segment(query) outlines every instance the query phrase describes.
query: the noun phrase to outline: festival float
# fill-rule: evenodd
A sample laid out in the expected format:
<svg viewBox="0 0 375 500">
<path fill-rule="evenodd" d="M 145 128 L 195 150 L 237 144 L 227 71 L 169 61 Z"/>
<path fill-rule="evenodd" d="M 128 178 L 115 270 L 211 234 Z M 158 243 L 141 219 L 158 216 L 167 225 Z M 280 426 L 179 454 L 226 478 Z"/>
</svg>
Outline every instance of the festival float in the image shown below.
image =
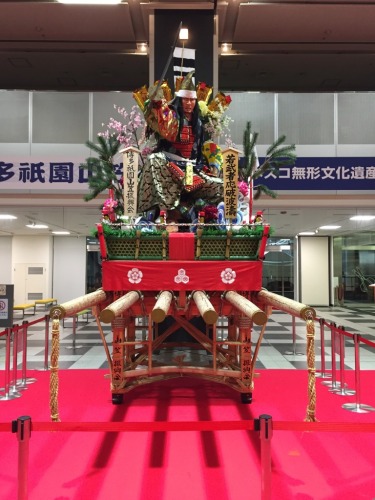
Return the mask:
<svg viewBox="0 0 375 500">
<path fill-rule="evenodd" d="M 226 114 L 232 98 L 219 91 L 212 99 L 212 88 L 203 82 L 193 83 L 193 72 L 177 80 L 174 98 L 166 80 L 159 80 L 152 88 L 142 87 L 133 93 L 136 103 L 130 112 L 116 108 L 122 119 L 111 119 L 106 131 L 98 135 L 97 142 L 86 142 L 95 154 L 82 166 L 90 171 L 88 201 L 104 192 L 109 193 L 94 233 L 99 240 L 102 265 L 102 288 L 52 308 L 51 401 L 52 420 L 58 420 L 57 400 L 59 335 L 60 320 L 90 307 L 96 320 L 108 362 L 112 403 L 121 404 L 129 391 L 142 385 L 182 376 L 197 377 L 226 385 L 238 392 L 243 403 L 251 403 L 254 387 L 255 365 L 268 320 L 274 308 L 306 320 L 308 372 L 309 376 L 307 420 L 315 420 L 314 310 L 310 307 L 262 289 L 262 265 L 271 228 L 263 219 L 262 212 L 253 213 L 253 200 L 263 193 L 273 195 L 259 180 L 266 171 L 277 173 L 280 166 L 294 161 L 294 147 L 284 145 L 285 136 L 278 139 L 269 149 L 261 164 L 255 150 L 257 134 L 251 132 L 250 121 L 244 132 L 243 153 L 228 141 L 225 147 L 219 147 L 217 139 L 227 135 L 224 131 L 230 122 Z M 102 324 L 111 324 L 112 342 L 107 343 Z M 256 342 L 252 334 L 255 327 L 258 329 Z"/>
</svg>

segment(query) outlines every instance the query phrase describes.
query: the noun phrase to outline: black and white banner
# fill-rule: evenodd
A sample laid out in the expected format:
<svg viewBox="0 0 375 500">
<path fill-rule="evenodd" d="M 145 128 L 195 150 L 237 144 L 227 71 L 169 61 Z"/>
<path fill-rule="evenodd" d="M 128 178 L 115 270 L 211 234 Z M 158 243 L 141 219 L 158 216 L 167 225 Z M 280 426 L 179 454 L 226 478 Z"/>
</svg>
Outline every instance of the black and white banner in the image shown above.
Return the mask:
<svg viewBox="0 0 375 500">
<path fill-rule="evenodd" d="M 195 69 L 195 49 L 186 48 L 182 47 L 176 47 L 173 54 L 173 62 L 174 80 L 176 80 L 176 77 L 182 76 L 186 76 L 189 72 Z"/>
</svg>

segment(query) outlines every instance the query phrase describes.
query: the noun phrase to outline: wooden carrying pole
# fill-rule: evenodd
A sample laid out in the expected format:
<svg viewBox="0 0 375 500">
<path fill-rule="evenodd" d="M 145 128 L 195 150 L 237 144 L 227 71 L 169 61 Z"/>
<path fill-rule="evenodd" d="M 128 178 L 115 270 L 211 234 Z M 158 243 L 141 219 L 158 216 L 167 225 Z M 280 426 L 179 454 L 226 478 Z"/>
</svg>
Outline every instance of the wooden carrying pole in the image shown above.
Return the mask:
<svg viewBox="0 0 375 500">
<path fill-rule="evenodd" d="M 257 325 L 262 325 L 266 324 L 267 320 L 267 314 L 250 301 L 241 295 L 234 291 L 228 291 L 223 293 L 223 298 L 224 298 L 238 309 L 247 316 Z"/>
<path fill-rule="evenodd" d="M 204 291 L 195 291 L 191 294 L 193 299 L 196 304 L 199 311 L 206 324 L 215 324 L 218 318 L 218 314 L 215 310 Z"/>
<path fill-rule="evenodd" d="M 168 313 L 173 296 L 173 293 L 169 291 L 162 291 L 159 295 L 156 303 L 151 313 L 151 317 L 154 322 L 159 323 L 163 321 Z"/>
<path fill-rule="evenodd" d="M 256 296 L 259 301 L 264 304 L 273 306 L 279 310 L 286 312 L 294 316 L 299 317 L 305 321 L 309 319 L 315 319 L 316 315 L 315 310 L 311 307 L 288 298 L 275 294 L 264 289 L 260 290 L 262 291 L 257 292 Z"/>
<path fill-rule="evenodd" d="M 131 291 L 126 294 L 118 299 L 114 302 L 101 311 L 100 316 L 100 320 L 104 323 L 111 323 L 114 319 L 133 305 L 142 296 L 140 292 L 136 291 Z"/>
<path fill-rule="evenodd" d="M 257 299 L 263 304 L 277 308 L 277 309 L 302 319 L 306 322 L 307 336 L 307 343 L 306 348 L 308 375 L 308 396 L 309 400 L 305 420 L 315 422 L 316 418 L 315 412 L 316 408 L 316 379 L 315 374 L 316 370 L 315 363 L 315 335 L 314 322 L 316 315 L 316 311 L 311 307 L 306 305 L 268 291 L 266 289 L 257 292 Z"/>
<path fill-rule="evenodd" d="M 101 289 L 99 289 L 94 292 L 87 294 L 59 305 L 53 306 L 50 311 L 50 317 L 52 318 L 57 317 L 61 319 L 67 316 L 71 316 L 85 309 L 96 305 L 107 299 L 106 292 Z"/>
</svg>

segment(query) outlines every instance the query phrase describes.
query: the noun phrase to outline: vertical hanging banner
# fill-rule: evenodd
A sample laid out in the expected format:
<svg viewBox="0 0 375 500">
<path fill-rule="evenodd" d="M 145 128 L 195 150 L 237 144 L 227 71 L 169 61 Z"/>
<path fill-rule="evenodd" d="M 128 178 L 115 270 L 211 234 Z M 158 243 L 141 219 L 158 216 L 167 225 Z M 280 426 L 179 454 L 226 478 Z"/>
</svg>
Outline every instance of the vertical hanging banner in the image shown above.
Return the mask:
<svg viewBox="0 0 375 500">
<path fill-rule="evenodd" d="M 238 205 L 238 177 L 239 151 L 233 148 L 229 148 L 222 151 L 223 161 L 223 173 L 224 195 L 225 218 L 230 219 L 236 218 Z"/>
<path fill-rule="evenodd" d="M 123 154 L 123 176 L 124 198 L 124 215 L 130 217 L 137 217 L 137 198 L 138 176 L 138 164 L 140 151 L 137 148 L 129 147 L 121 151 Z"/>
<path fill-rule="evenodd" d="M 175 47 L 173 54 L 173 63 L 174 81 L 175 89 L 178 90 L 182 78 L 184 77 L 190 72 L 195 69 L 195 49 L 188 48 L 182 47 Z M 179 84 L 175 83 L 179 80 Z M 194 83 L 194 77 L 193 80 Z"/>
</svg>

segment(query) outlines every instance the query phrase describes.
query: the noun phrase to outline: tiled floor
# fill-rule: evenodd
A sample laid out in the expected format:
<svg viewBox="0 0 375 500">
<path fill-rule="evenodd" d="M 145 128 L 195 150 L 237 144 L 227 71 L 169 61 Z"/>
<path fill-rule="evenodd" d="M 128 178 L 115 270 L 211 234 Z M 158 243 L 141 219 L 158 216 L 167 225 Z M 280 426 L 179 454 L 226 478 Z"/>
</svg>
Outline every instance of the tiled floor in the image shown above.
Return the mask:
<svg viewBox="0 0 375 500">
<path fill-rule="evenodd" d="M 259 353 L 256 368 L 293 369 L 306 369 L 307 364 L 306 353 L 306 326 L 304 321 L 279 311 L 274 311 L 269 319 Z M 76 335 L 73 339 L 72 319 L 65 320 L 65 327 L 60 326 L 60 348 L 59 365 L 60 369 L 104 368 L 108 366 L 95 318 L 89 317 L 87 324 L 82 318 L 77 324 Z M 362 337 L 375 343 L 375 304 L 359 304 L 353 303 L 340 307 L 320 307 L 316 308 L 318 318 L 324 319 L 327 324 L 335 323 L 337 327 L 342 326 L 348 334 L 358 333 Z M 49 366 L 49 355 L 46 355 L 45 343 L 46 331 L 45 321 L 27 327 L 27 369 L 44 369 Z M 361 342 L 359 350 L 360 366 L 362 370 L 375 369 L 375 348 Z M 345 369 L 355 369 L 355 355 L 353 339 L 351 335 L 345 337 Z M 331 366 L 331 334 L 329 326 L 324 326 L 324 361 L 327 371 Z M 321 348 L 320 323 L 315 321 L 315 348 L 317 369 L 321 369 Z M 173 351 L 173 356 L 184 355 L 187 362 L 189 356 L 198 356 L 209 361 L 210 356 L 204 351 L 187 352 L 181 348 Z M 0 339 L 0 369 L 4 369 L 6 348 L 5 338 L 3 335 Z M 45 312 L 40 309 L 35 316 L 26 315 L 24 319 L 33 322 L 38 318 L 43 318 Z M 113 340 L 109 325 L 102 325 L 108 344 Z M 261 327 L 254 327 L 252 334 L 252 342 L 256 343 Z M 51 342 L 51 324 L 48 330 L 49 345 Z M 225 336 L 225 330 L 218 328 L 217 333 Z M 21 367 L 21 353 L 18 354 L 18 366 Z M 163 352 L 164 359 L 172 353 Z M 337 355 L 335 365 L 339 367 L 339 359 Z M 22 320 L 15 319 L 15 324 L 21 324 Z M 295 326 L 295 335 L 293 335 L 293 322 Z M 137 335 L 142 335 L 141 329 Z"/>
</svg>

